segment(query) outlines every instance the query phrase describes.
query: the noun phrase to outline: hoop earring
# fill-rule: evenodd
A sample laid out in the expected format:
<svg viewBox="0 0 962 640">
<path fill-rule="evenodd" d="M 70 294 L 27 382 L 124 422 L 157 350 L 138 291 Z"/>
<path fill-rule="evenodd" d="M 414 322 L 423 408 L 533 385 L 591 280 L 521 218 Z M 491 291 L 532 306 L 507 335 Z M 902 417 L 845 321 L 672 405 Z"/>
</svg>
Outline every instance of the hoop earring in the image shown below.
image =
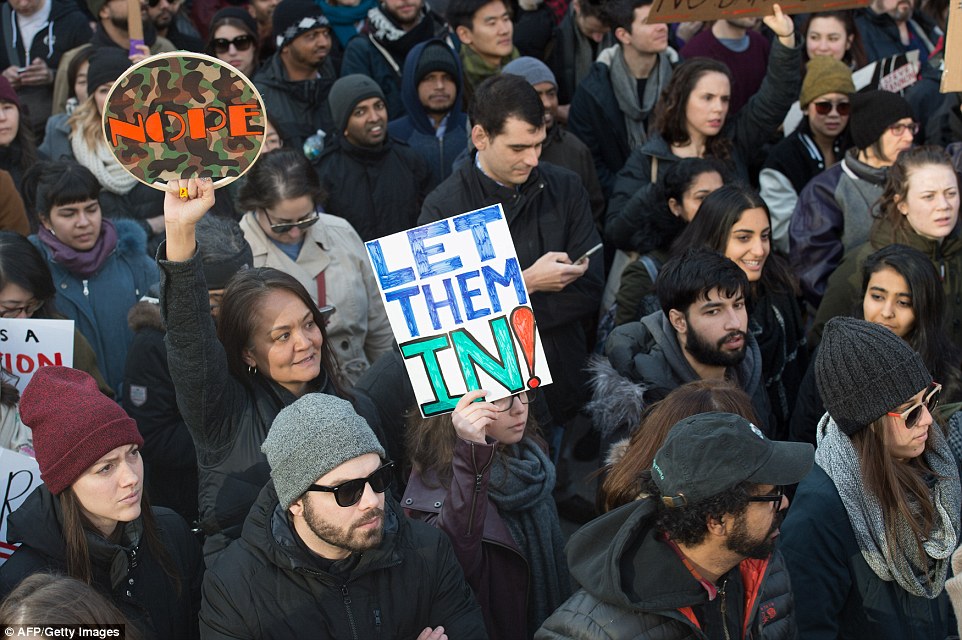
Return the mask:
<svg viewBox="0 0 962 640">
<path fill-rule="evenodd" d="M 256 366 L 250 366 L 249 364 L 248 369 L 248 373 L 252 376 L 256 374 L 257 370 Z"/>
</svg>

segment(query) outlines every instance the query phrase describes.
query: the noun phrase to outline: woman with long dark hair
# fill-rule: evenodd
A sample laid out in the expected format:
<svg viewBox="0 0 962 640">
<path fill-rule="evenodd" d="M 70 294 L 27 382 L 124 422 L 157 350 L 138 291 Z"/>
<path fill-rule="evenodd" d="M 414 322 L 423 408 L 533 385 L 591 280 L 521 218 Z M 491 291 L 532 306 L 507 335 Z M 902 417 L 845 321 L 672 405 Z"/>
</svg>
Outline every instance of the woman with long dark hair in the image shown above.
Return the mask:
<svg viewBox="0 0 962 640">
<path fill-rule="evenodd" d="M 801 25 L 800 31 L 804 47 L 802 58 L 803 65 L 818 56 L 829 56 L 844 63 L 853 71 L 865 66 L 868 62 L 854 18 L 854 10 L 841 10 L 811 13 Z"/>
<path fill-rule="evenodd" d="M 841 316 L 828 322 L 815 362 L 816 381 L 828 412 L 818 424 L 815 467 L 800 483 L 782 529 L 780 547 L 790 571 L 795 600 L 799 637 L 898 639 L 911 638 L 946 638 L 956 630 L 950 627 L 951 609 L 944 587 L 952 554 L 958 545 L 962 497 L 958 468 L 939 425 L 933 419 L 942 386 L 932 379 L 920 355 L 885 326 Z"/>
<path fill-rule="evenodd" d="M 362 395 L 347 395 L 339 378 L 339 366 L 325 329 L 326 317 L 297 278 L 270 267 L 241 270 L 226 284 L 215 329 L 210 312 L 210 299 L 195 236 L 196 223 L 214 204 L 213 184 L 208 178 L 169 183 L 165 202 L 166 240 L 157 257 L 162 272 L 161 307 L 167 329 L 168 361 L 181 412 L 193 438 L 198 457 L 200 526 L 207 534 L 205 553 L 208 561 L 240 534 L 244 518 L 269 477 L 269 467 L 260 448 L 277 413 L 306 393 L 325 393 L 351 399 L 377 434 L 379 427 L 374 410 Z"/>
<path fill-rule="evenodd" d="M 200 547 L 185 521 L 170 510 L 151 507 L 143 487 L 143 463 L 139 453 L 143 442 L 136 425 L 115 402 L 98 393 L 95 381 L 85 373 L 68 367 L 50 366 L 39 369 L 21 396 L 20 411 L 24 423 L 32 429 L 37 460 L 43 481 L 8 518 L 7 541 L 20 546 L 0 569 L 0 590 L 4 596 L 26 577 L 42 571 L 62 573 L 94 587 L 105 596 L 144 634 L 158 638 L 198 638 L 197 622 L 203 566 Z"/>
<path fill-rule="evenodd" d="M 631 243 L 638 255 L 636 259 L 625 266 L 616 290 L 614 324 L 619 325 L 636 320 L 659 309 L 654 283 L 661 265 L 668 259 L 671 245 L 697 213 L 702 202 L 709 194 L 723 185 L 727 174 L 723 164 L 711 158 L 684 158 L 666 171 L 663 182 L 650 192 L 653 199 L 648 209 L 649 213 L 641 222 L 642 226 L 636 229 Z"/>
<path fill-rule="evenodd" d="M 962 402 L 962 382 L 960 370 L 962 351 L 950 340 L 943 325 L 946 303 L 938 272 L 928 257 L 916 248 L 893 243 L 867 256 L 862 267 L 862 293 L 853 311 L 852 316 L 884 326 L 904 340 L 921 356 L 929 371 L 944 386 L 942 395 L 948 403 Z M 816 427 L 826 409 L 816 386 L 814 367 L 809 367 L 800 387 L 798 400 L 791 420 L 790 435 L 792 440 L 815 443 Z"/>
<path fill-rule="evenodd" d="M 827 320 L 850 312 L 853 300 L 859 299 L 862 282 L 862 266 L 869 255 L 890 244 L 903 244 L 917 249 L 927 256 L 936 270 L 946 297 L 946 307 L 942 322 L 950 338 L 957 344 L 962 344 L 962 231 L 959 224 L 960 193 L 958 176 L 950 158 L 940 146 L 921 146 L 902 152 L 889 170 L 868 241 L 852 248 L 829 279 L 824 298 L 815 317 L 814 332 L 817 337 Z"/>
<path fill-rule="evenodd" d="M 535 392 L 523 392 L 493 401 L 484 401 L 486 391 L 470 391 L 460 399 L 453 413 L 412 421 L 407 432 L 408 452 L 413 467 L 402 502 L 408 516 L 433 524 L 446 532 L 484 613 L 487 630 L 492 639 L 530 638 L 543 621 L 570 595 L 567 567 L 563 551 L 564 540 L 552 494 L 556 473 L 529 407 Z"/>
<path fill-rule="evenodd" d="M 807 350 L 800 308 L 797 299 L 797 284 L 784 258 L 772 252 L 770 215 L 767 206 L 755 190 L 739 185 L 725 185 L 705 198 L 695 218 L 682 233 L 672 247 L 672 255 L 682 255 L 691 248 L 706 247 L 724 254 L 744 271 L 750 283 L 751 303 L 750 330 L 757 340 L 762 357 L 762 375 L 773 413 L 774 423 L 768 425 L 773 440 L 787 439 L 790 418 L 794 409 L 798 386 L 807 368 Z M 759 416 L 764 422 L 769 416 Z"/>
<path fill-rule="evenodd" d="M 0 318 L 66 319 L 57 310 L 55 301 L 56 291 L 51 273 L 40 251 L 27 239 L 15 233 L 2 231 L 0 235 Z M 97 357 L 83 333 L 75 325 L 74 336 L 73 368 L 85 371 L 95 379 L 103 393 L 113 397 L 113 391 L 104 379 L 98 366 Z"/>
<path fill-rule="evenodd" d="M 745 181 L 749 179 L 749 164 L 780 125 L 798 93 L 800 54 L 792 21 L 776 3 L 773 15 L 764 17 L 765 23 L 777 36 L 772 46 L 767 72 L 759 90 L 733 118 L 728 119 L 728 102 L 731 94 L 732 72 L 725 64 L 709 58 L 691 58 L 677 66 L 658 103 L 653 127 L 647 142 L 634 150 L 615 180 L 605 225 L 605 238 L 619 249 L 636 250 L 631 241 L 647 213 L 648 191 L 662 179 L 670 165 L 685 157 L 712 157 L 727 164 L 732 171 Z"/>
<path fill-rule="evenodd" d="M 34 135 L 18 96 L 7 79 L 0 75 L 0 169 L 10 172 L 14 184 L 19 190 L 24 173 L 38 160 Z M 24 195 L 22 188 L 19 192 Z"/>
</svg>

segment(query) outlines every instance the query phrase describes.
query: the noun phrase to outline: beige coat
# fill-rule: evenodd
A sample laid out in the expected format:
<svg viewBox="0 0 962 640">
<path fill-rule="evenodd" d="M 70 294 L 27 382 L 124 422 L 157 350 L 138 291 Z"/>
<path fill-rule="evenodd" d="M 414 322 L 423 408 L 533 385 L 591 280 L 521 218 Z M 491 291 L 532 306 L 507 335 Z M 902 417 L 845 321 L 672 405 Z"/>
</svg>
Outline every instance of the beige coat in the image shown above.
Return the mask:
<svg viewBox="0 0 962 640">
<path fill-rule="evenodd" d="M 351 225 L 342 218 L 322 213 L 319 222 L 306 231 L 306 239 L 295 263 L 266 236 L 253 212 L 249 212 L 242 218 L 240 225 L 253 252 L 254 267 L 274 267 L 293 276 L 303 285 L 319 305 L 333 305 L 336 309 L 327 326 L 328 339 L 338 360 L 344 379 L 352 385 L 376 358 L 392 347 L 393 335 L 363 243 Z M 324 273 L 326 300 L 318 300 L 317 276 Z"/>
</svg>

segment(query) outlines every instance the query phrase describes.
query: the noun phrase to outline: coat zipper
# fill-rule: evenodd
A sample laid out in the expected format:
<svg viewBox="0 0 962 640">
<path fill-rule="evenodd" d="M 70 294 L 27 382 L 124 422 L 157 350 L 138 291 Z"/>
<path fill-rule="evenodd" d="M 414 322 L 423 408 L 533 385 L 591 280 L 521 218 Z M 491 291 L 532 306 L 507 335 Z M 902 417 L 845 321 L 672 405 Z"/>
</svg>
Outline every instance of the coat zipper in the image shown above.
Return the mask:
<svg viewBox="0 0 962 640">
<path fill-rule="evenodd" d="M 472 464 L 476 471 L 475 478 L 475 485 L 472 500 L 467 530 L 467 535 L 471 537 L 473 530 L 474 518 L 476 510 L 477 502 L 480 493 L 482 489 L 483 474 L 492 463 L 494 459 L 492 455 L 487 465 L 479 470 L 477 469 L 476 456 L 476 449 L 473 443 L 471 444 Z"/>
<path fill-rule="evenodd" d="M 727 578 L 723 582 L 719 591 L 719 594 L 721 598 L 720 609 L 722 616 L 722 621 L 725 639 L 726 640 L 731 640 L 731 639 L 728 627 L 727 610 L 727 599 L 726 594 Z"/>
<path fill-rule="evenodd" d="M 379 608 L 374 608 L 374 621 L 375 627 L 377 634 L 377 638 L 381 638 L 381 613 Z"/>
<path fill-rule="evenodd" d="M 89 298 L 89 293 L 88 282 L 87 278 L 82 281 L 83 287 L 83 294 L 85 298 Z"/>
<path fill-rule="evenodd" d="M 359 638 L 351 606 L 352 601 L 349 595 L 347 586 L 345 583 L 341 588 L 343 600 L 352 632 L 352 635 L 355 640 L 359 640 Z"/>
</svg>

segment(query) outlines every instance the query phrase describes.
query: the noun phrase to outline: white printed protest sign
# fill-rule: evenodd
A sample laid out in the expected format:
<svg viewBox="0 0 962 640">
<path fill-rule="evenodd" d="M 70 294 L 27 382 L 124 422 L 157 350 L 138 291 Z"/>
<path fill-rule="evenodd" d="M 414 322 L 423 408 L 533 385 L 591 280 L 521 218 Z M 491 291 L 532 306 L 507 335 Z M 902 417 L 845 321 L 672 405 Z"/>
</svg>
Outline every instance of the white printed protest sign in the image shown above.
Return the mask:
<svg viewBox="0 0 962 640">
<path fill-rule="evenodd" d="M 71 367 L 73 364 L 74 320 L 30 319 L 10 319 L 0 318 L 0 366 L 15 376 L 17 388 L 22 392 L 39 367 L 53 365 Z"/>
</svg>

